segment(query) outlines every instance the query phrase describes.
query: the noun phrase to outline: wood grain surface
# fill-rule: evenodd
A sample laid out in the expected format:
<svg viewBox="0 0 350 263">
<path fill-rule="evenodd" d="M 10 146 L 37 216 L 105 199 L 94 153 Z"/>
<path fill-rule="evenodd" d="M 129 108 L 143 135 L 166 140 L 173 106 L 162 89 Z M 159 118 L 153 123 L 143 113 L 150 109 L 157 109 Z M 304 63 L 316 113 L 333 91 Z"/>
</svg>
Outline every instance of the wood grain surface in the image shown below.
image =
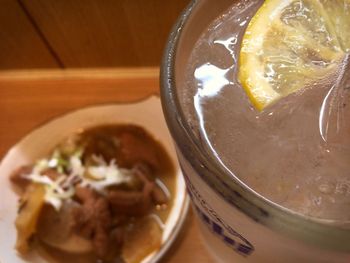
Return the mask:
<svg viewBox="0 0 350 263">
<path fill-rule="evenodd" d="M 36 127 L 48 121 L 54 117 L 72 110 L 86 106 L 104 103 L 132 101 L 141 99 L 152 94 L 158 94 L 158 68 L 153 68 L 139 69 L 96 70 L 68 71 L 49 71 L 41 72 L 33 71 L 0 73 L 0 158 L 22 137 Z M 174 245 L 162 261 L 164 263 L 214 263 L 202 243 L 197 224 L 191 212 L 183 229 Z"/>
<path fill-rule="evenodd" d="M 77 0 L 20 0 L 23 6 L 42 33 L 47 42 L 59 59 L 62 66 L 67 68 L 76 67 L 98 67 L 155 66 L 159 65 L 168 35 L 176 19 L 190 0 L 172 0 L 168 1 L 160 0 Z"/>
<path fill-rule="evenodd" d="M 54 68 L 59 66 L 56 61 L 52 56 L 47 47 L 21 7 L 16 0 L 2 0 L 0 7 L 0 68 L 4 69 L 21 68 Z"/>
</svg>

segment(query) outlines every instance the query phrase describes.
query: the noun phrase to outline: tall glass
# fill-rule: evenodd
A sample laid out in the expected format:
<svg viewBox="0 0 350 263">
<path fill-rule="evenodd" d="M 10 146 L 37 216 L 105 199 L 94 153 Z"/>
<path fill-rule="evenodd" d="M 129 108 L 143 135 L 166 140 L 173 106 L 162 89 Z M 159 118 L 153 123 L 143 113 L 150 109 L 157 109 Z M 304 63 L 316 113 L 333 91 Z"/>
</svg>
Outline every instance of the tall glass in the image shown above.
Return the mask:
<svg viewBox="0 0 350 263">
<path fill-rule="evenodd" d="M 185 87 L 186 66 L 193 47 L 201 34 L 215 18 L 232 5 L 233 0 L 193 0 L 183 13 L 171 33 L 161 69 L 161 95 L 164 113 L 177 150 L 178 156 L 191 198 L 193 207 L 196 212 L 203 236 L 208 249 L 219 262 L 282 262 L 286 263 L 317 262 L 350 262 L 350 230 L 324 224 L 288 210 L 271 202 L 254 192 L 226 171 L 224 167 L 208 152 L 204 150 L 200 141 L 196 139 L 184 114 L 182 106 L 179 100 L 179 96 Z"/>
</svg>

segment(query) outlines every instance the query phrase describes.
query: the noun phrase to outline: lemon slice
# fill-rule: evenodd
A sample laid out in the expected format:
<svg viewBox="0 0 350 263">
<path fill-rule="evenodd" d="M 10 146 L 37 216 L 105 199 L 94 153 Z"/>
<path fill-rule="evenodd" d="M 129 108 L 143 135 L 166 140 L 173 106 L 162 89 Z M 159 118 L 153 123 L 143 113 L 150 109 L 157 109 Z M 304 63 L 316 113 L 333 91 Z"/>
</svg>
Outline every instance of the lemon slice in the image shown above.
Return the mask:
<svg viewBox="0 0 350 263">
<path fill-rule="evenodd" d="M 335 71 L 346 53 L 350 51 L 350 0 L 266 0 L 249 23 L 243 38 L 240 54 L 240 61 L 238 78 L 254 106 L 260 111 L 277 100 L 324 78 Z"/>
</svg>

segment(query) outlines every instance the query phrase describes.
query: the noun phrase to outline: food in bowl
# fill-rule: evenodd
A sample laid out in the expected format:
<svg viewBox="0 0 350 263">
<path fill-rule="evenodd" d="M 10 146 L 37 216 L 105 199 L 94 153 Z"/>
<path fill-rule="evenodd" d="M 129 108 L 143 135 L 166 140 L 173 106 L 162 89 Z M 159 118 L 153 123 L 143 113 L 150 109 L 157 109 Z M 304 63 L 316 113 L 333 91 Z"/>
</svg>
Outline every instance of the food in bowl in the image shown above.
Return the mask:
<svg viewBox="0 0 350 263">
<path fill-rule="evenodd" d="M 175 171 L 169 156 L 161 144 L 157 141 L 140 126 L 123 124 L 92 127 L 72 135 L 55 147 L 47 157 L 38 160 L 32 165 L 19 167 L 12 175 L 10 179 L 20 194 L 20 202 L 16 222 L 17 236 L 16 249 L 22 256 L 34 250 L 50 261 L 69 262 L 141 262 L 146 256 L 160 248 L 162 239 L 162 231 L 172 205 L 172 198 L 174 191 Z"/>
</svg>

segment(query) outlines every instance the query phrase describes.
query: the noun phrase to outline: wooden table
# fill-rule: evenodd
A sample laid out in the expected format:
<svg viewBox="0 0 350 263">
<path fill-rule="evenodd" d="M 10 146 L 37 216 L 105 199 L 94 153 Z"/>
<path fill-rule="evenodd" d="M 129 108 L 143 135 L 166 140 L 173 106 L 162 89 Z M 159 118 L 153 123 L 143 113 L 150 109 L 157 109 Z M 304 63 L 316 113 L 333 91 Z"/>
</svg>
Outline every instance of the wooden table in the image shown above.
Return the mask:
<svg viewBox="0 0 350 263">
<path fill-rule="evenodd" d="M 21 138 L 35 127 L 49 120 L 53 117 L 84 106 L 105 103 L 137 100 L 150 95 L 159 93 L 158 74 L 158 68 L 139 68 L 141 69 L 91 70 L 48 71 L 0 72 L 0 159 L 4 156 L 7 150 Z M 177 241 L 164 259 L 163 263 L 188 262 L 213 263 L 214 261 L 207 252 L 201 241 L 197 224 L 194 219 L 191 211 L 184 228 Z"/>
</svg>

